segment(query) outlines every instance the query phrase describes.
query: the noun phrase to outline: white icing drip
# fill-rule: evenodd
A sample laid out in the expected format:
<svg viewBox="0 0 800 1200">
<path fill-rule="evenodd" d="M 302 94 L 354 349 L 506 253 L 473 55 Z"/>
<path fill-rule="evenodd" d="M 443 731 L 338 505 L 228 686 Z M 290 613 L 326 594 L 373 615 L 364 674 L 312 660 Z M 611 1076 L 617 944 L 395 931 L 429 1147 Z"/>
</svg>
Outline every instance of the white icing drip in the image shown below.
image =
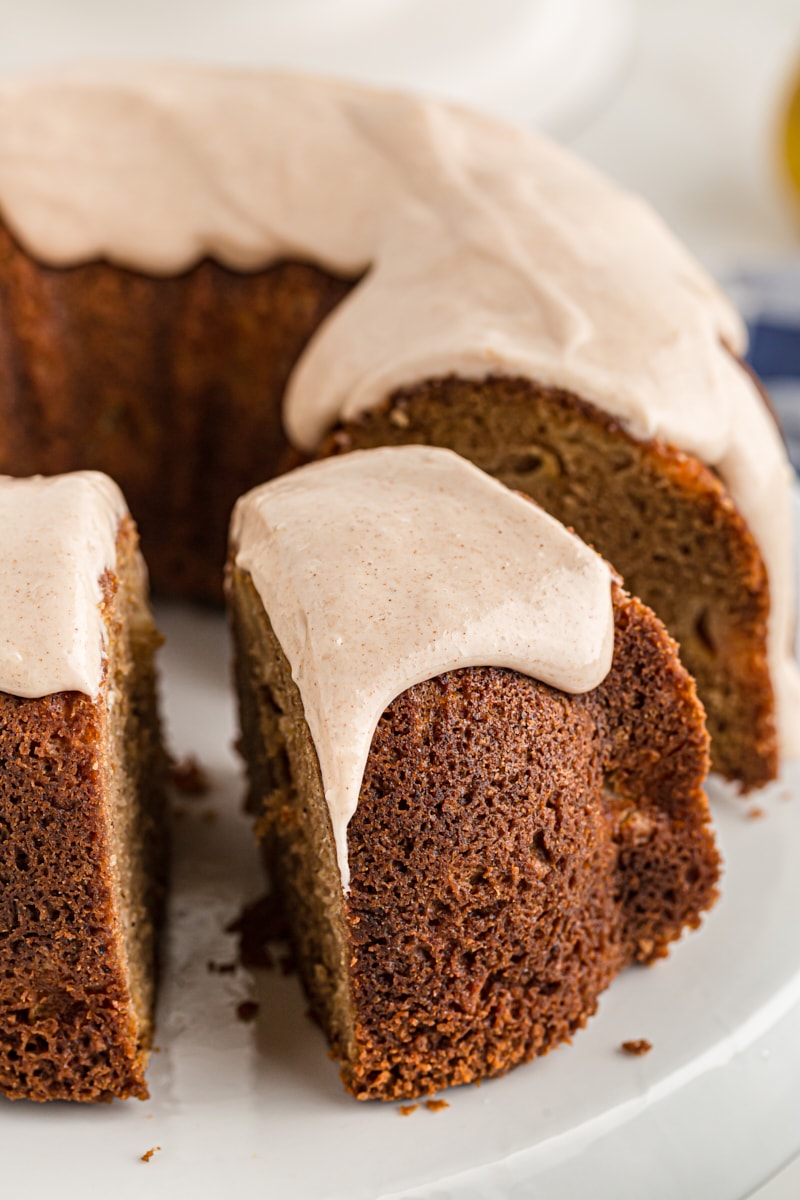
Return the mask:
<svg viewBox="0 0 800 1200">
<path fill-rule="evenodd" d="M 61 476 L 15 479 L 0 476 L 0 692 L 31 698 L 74 690 L 96 698 L 101 688 L 105 657 L 105 629 L 101 611 L 103 573 L 116 563 L 115 543 L 120 522 L 127 510 L 119 489 L 107 476 L 89 470 Z"/>
<path fill-rule="evenodd" d="M 571 693 L 587 692 L 606 678 L 613 654 L 613 617 L 609 571 L 603 560 L 549 515 L 447 450 L 412 446 L 357 452 L 306 467 L 249 492 L 236 506 L 231 529 L 236 565 L 250 573 L 298 687 L 318 757 L 344 888 L 348 888 L 347 826 L 356 808 L 371 741 L 381 715 L 394 698 L 418 682 L 467 666 L 505 666 Z"/>
<path fill-rule="evenodd" d="M 0 86 L 0 212 L 36 257 L 57 265 L 101 258 L 157 274 L 181 272 L 206 254 L 236 269 L 256 269 L 280 258 L 300 257 L 363 279 L 314 336 L 288 381 L 286 427 L 296 445 L 310 451 L 337 419 L 354 417 L 379 402 L 395 387 L 451 372 L 478 379 L 492 373 L 518 373 L 574 392 L 619 418 L 635 437 L 659 437 L 717 468 L 761 547 L 772 594 L 769 652 L 784 752 L 800 753 L 800 678 L 791 653 L 794 608 L 791 545 L 790 467 L 769 415 L 752 383 L 721 345 L 741 352 L 746 340 L 741 322 L 721 294 L 646 206 L 545 140 L 468 112 L 403 95 L 276 73 L 115 64 L 7 82 Z"/>
</svg>

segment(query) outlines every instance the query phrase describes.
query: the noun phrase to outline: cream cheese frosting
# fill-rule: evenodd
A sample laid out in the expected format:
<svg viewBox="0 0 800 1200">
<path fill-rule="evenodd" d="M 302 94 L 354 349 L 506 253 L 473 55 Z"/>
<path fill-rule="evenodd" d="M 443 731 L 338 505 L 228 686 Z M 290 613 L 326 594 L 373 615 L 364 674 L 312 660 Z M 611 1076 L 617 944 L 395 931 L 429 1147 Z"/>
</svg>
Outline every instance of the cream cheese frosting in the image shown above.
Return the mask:
<svg viewBox="0 0 800 1200">
<path fill-rule="evenodd" d="M 96 697 L 100 691 L 105 661 L 105 628 L 101 610 L 103 573 L 116 563 L 115 543 L 119 525 L 127 510 L 121 492 L 111 479 L 99 472 L 83 471 L 58 477 L 0 478 L 0 691 L 29 699 L 72 690 Z"/>
<path fill-rule="evenodd" d="M 450 372 L 473 378 L 511 372 L 572 391 L 620 419 L 633 437 L 662 439 L 717 469 L 757 541 L 767 568 L 772 599 L 769 652 L 783 751 L 800 753 L 800 676 L 793 658 L 792 473 L 778 433 L 752 381 L 732 358 L 746 347 L 742 322 L 713 283 L 645 205 L 542 138 L 466 111 L 406 95 L 279 73 L 115 64 L 7 81 L 0 86 L 0 213 L 28 250 L 44 262 L 62 266 L 98 258 L 156 274 L 176 274 L 208 255 L 233 268 L 250 270 L 284 258 L 305 259 L 361 280 L 312 338 L 290 377 L 285 404 L 285 427 L 297 447 L 310 452 L 334 423 L 369 410 L 396 387 Z"/>
<path fill-rule="evenodd" d="M 307 466 L 251 491 L 236 504 L 231 534 L 236 566 L 250 573 L 298 687 L 317 754 L 344 888 L 348 888 L 347 826 L 356 808 L 372 738 L 380 717 L 391 701 L 414 684 L 452 670 L 472 666 L 508 667 L 573 694 L 589 691 L 605 679 L 612 661 L 614 632 L 609 569 L 603 560 L 555 519 L 453 453 L 443 449 L 410 446 L 354 452 Z"/>
</svg>

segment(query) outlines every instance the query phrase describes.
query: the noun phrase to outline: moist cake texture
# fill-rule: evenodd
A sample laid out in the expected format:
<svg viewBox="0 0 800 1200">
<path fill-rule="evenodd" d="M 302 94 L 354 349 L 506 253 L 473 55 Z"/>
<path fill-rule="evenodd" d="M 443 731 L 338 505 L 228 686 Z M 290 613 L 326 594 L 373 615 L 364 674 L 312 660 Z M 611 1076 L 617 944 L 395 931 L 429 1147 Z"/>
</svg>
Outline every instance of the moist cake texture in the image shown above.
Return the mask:
<svg viewBox="0 0 800 1200">
<path fill-rule="evenodd" d="M 469 112 L 404 95 L 287 74 L 136 65 L 54 72 L 0 85 L 0 470 L 29 473 L 92 466 L 112 471 L 130 495 L 158 587 L 194 597 L 216 598 L 229 508 L 243 491 L 319 448 L 337 428 L 340 446 L 397 440 L 409 393 L 420 401 L 405 436 L 468 451 L 476 430 L 461 428 L 460 396 L 480 399 L 493 455 L 472 447 L 481 466 L 544 452 L 551 473 L 546 487 L 535 469 L 518 471 L 520 485 L 562 517 L 574 507 L 601 508 L 601 520 L 575 526 L 624 572 L 680 638 L 709 714 L 715 767 L 750 788 L 774 776 L 779 749 L 792 756 L 800 747 L 800 685 L 792 654 L 794 615 L 789 462 L 755 383 L 736 360 L 746 346 L 743 325 L 721 294 L 648 209 L 543 139 Z M 638 546 L 651 536 L 637 464 L 653 482 L 658 545 L 637 577 Z M 588 446 L 569 446 L 569 470 L 558 456 L 565 424 L 584 430 Z M 670 600 L 689 570 L 697 582 L 675 625 Z M 515 421 L 492 411 L 497 398 L 512 392 Z M 447 395 L 453 400 L 440 420 L 420 412 Z M 598 486 L 597 450 L 617 430 Z M 608 528 L 628 530 L 627 554 L 620 558 L 618 535 L 603 541 Z M 534 444 L 520 446 L 515 419 L 520 415 Z M 619 471 L 619 452 L 634 465 Z M 695 482 L 707 471 L 701 500 Z"/>
<path fill-rule="evenodd" d="M 516 668 L 569 692 L 585 692 L 600 683 L 609 670 L 613 647 L 613 621 L 608 567 L 593 551 L 546 513 L 448 451 L 423 446 L 376 450 L 304 467 L 247 495 L 237 505 L 231 526 L 236 565 L 251 574 L 278 638 L 290 660 L 320 763 L 343 883 L 347 887 L 346 828 L 354 812 L 372 735 L 384 708 L 410 685 L 467 664 Z"/>
<path fill-rule="evenodd" d="M 308 715 L 318 702 L 308 676 L 348 631 L 313 598 L 320 581 L 352 566 L 349 539 L 363 547 L 368 595 L 354 597 L 355 619 L 387 624 L 386 660 L 395 661 L 394 575 L 383 572 L 392 555 L 411 565 L 414 541 L 401 533 L 410 511 L 430 509 L 439 465 L 442 488 L 452 487 L 458 461 L 438 451 L 408 448 L 354 455 L 297 472 L 295 484 L 308 487 L 308 514 L 318 514 L 325 527 L 316 542 L 278 501 L 271 515 L 270 498 L 282 481 L 260 488 L 237 507 L 228 582 L 250 803 L 270 873 L 283 901 L 305 990 L 340 1062 L 344 1084 L 359 1099 L 403 1099 L 502 1073 L 567 1039 L 594 1013 L 601 990 L 630 962 L 652 962 L 714 902 L 719 865 L 702 784 L 708 765 L 708 741 L 695 689 L 660 621 L 607 574 L 615 647 L 597 682 L 573 694 L 506 667 L 469 662 L 471 596 L 454 603 L 447 635 L 464 620 L 464 657 L 452 669 L 405 685 L 377 717 L 355 807 L 346 824 L 347 872 L 337 852 L 341 814 L 332 802 L 330 758 L 313 739 Z M 341 490 L 354 498 L 353 518 L 329 515 L 315 480 L 348 473 L 374 482 L 374 503 L 365 511 L 359 487 Z M 493 592 L 487 622 L 499 646 L 524 609 L 514 607 L 522 584 L 511 576 L 505 601 Z M 285 588 L 270 617 L 253 564 L 252 540 L 258 541 Z M 282 645 L 276 633 L 293 603 L 308 615 L 306 641 Z M 419 456 L 420 496 L 399 489 L 391 455 L 400 453 L 406 466 Z M 549 571 L 553 552 L 537 553 L 538 509 L 530 505 L 531 573 Z M 503 578 L 503 549 L 491 561 L 475 546 L 487 576 Z M 361 678 L 345 654 L 334 659 L 346 685 Z M 561 602 L 562 644 L 569 643 L 570 597 L 565 589 Z M 425 596 L 418 641 L 433 661 L 437 649 L 428 644 Z M 447 548 L 437 540 L 442 578 L 450 567 Z M 385 536 L 380 549 L 365 533 L 370 524 Z M 486 499 L 503 491 L 487 479 Z M 258 521 L 242 515 L 249 505 L 258 509 Z M 499 504 L 497 542 L 506 524 Z M 452 549 L 454 567 L 464 547 Z"/>
<path fill-rule="evenodd" d="M 397 392 L 388 403 L 339 429 L 321 448 L 324 455 L 361 448 L 420 443 L 449 446 L 509 486 L 531 497 L 606 556 L 622 575 L 630 591 L 654 609 L 679 644 L 681 659 L 695 680 L 706 710 L 713 768 L 749 789 L 773 779 L 779 764 L 772 688 L 765 651 L 770 599 L 765 568 L 755 540 L 714 470 L 658 440 L 642 441 L 631 436 L 618 422 L 566 392 L 539 387 L 524 379 L 493 378 L 478 384 L 451 377 Z"/>
<path fill-rule="evenodd" d="M 163 913 L 167 844 L 164 801 L 165 765 L 157 718 L 153 653 L 158 640 L 147 605 L 147 581 L 134 526 L 112 481 L 87 472 L 55 480 L 0 480 L 0 514 L 5 558 L 2 589 L 14 574 L 18 608 L 0 614 L 4 655 L 0 664 L 0 933 L 0 1093 L 12 1099 L 104 1100 L 148 1095 L 144 1075 L 153 1032 L 157 936 Z M 16 528 L 27 520 L 28 556 L 11 557 Z M 41 516 L 39 569 L 30 512 Z M 50 553 L 53 538 L 61 545 L 62 557 Z"/>
</svg>

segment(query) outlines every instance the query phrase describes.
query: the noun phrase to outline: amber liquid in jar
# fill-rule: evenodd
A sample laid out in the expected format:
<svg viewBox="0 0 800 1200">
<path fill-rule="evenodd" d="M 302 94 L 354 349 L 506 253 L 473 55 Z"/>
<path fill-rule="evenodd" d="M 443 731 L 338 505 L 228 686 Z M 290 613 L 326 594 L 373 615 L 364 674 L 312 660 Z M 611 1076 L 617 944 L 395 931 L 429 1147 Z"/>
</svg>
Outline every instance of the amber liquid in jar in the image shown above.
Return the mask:
<svg viewBox="0 0 800 1200">
<path fill-rule="evenodd" d="M 799 214 L 800 214 L 800 66 L 796 69 L 794 84 L 789 90 L 788 101 L 783 122 L 781 151 L 781 155 L 789 186 Z"/>
</svg>

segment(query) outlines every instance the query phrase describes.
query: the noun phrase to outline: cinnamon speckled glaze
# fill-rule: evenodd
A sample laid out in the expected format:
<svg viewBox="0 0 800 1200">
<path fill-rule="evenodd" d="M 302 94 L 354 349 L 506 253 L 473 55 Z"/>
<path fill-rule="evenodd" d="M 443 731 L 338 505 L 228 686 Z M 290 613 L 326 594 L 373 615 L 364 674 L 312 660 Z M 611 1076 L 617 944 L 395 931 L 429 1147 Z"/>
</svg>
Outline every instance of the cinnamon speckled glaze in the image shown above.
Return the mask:
<svg viewBox="0 0 800 1200">
<path fill-rule="evenodd" d="M 389 704 L 415 684 L 464 667 L 506 667 L 572 694 L 588 692 L 602 683 L 612 664 L 614 629 L 609 571 L 602 559 L 545 512 L 446 449 L 408 446 L 359 452 L 305 466 L 248 494 L 237 504 L 231 528 L 236 566 L 250 574 L 299 688 L 319 762 L 343 884 L 348 887 L 347 827 L 357 807 L 365 766 L 378 722 Z"/>
<path fill-rule="evenodd" d="M 127 511 L 123 497 L 113 481 L 99 473 L 86 471 L 58 477 L 14 479 L 0 476 L 0 545 L 2 549 L 0 576 L 0 691 L 18 696 L 32 698 L 77 690 L 95 699 L 100 689 L 104 663 L 105 623 L 101 609 L 103 601 L 102 577 L 116 565 L 116 544 L 120 523 Z"/>
<path fill-rule="evenodd" d="M 155 276 L 190 272 L 207 257 L 237 271 L 256 271 L 285 260 L 302 260 L 358 282 L 316 330 L 287 375 L 284 420 L 291 441 L 309 453 L 335 423 L 364 413 L 398 387 L 448 374 L 477 381 L 491 375 L 523 376 L 579 396 L 615 418 L 637 439 L 659 439 L 698 458 L 718 472 L 759 545 L 770 586 L 769 658 L 784 751 L 800 747 L 800 684 L 791 651 L 794 606 L 791 560 L 790 469 L 779 435 L 752 381 L 733 358 L 744 349 L 744 329 L 730 305 L 646 206 L 545 140 L 469 112 L 404 95 L 283 74 L 115 64 L 4 82 L 0 90 L 0 214 L 16 239 L 38 262 L 62 269 L 99 260 Z"/>
</svg>

